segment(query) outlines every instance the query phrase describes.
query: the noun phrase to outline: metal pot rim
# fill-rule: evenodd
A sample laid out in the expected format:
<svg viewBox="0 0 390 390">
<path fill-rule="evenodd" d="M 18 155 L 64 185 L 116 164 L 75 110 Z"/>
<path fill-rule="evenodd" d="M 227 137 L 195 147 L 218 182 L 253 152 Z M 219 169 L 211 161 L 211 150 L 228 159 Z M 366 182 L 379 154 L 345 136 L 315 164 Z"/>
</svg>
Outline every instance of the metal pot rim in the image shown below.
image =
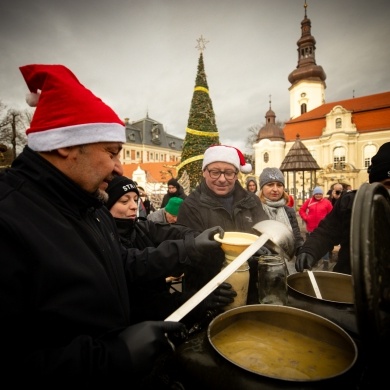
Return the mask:
<svg viewBox="0 0 390 390">
<path fill-rule="evenodd" d="M 351 369 L 357 360 L 358 349 L 351 336 L 339 326 L 331 321 L 319 315 L 297 308 L 286 306 L 260 304 L 239 307 L 227 311 L 214 318 L 208 326 L 207 335 L 209 341 L 214 350 L 224 358 L 235 365 L 249 372 L 266 377 L 293 382 L 311 382 L 320 381 L 340 376 Z M 302 326 L 306 329 L 309 321 L 312 325 L 315 333 L 322 336 L 323 332 L 326 331 L 330 341 L 335 345 L 334 340 L 340 340 L 349 350 L 351 359 L 347 367 L 340 369 L 340 371 L 330 375 L 305 379 L 300 378 L 282 377 L 256 371 L 247 366 L 241 364 L 230 357 L 223 354 L 213 341 L 214 336 L 225 329 L 227 325 L 233 323 L 242 318 L 261 319 L 262 315 L 270 319 L 270 316 L 282 316 L 280 323 L 283 323 L 283 327 L 290 330 L 294 328 L 294 324 L 300 321 L 304 321 L 301 328 L 297 328 L 296 332 L 301 334 Z"/>
</svg>

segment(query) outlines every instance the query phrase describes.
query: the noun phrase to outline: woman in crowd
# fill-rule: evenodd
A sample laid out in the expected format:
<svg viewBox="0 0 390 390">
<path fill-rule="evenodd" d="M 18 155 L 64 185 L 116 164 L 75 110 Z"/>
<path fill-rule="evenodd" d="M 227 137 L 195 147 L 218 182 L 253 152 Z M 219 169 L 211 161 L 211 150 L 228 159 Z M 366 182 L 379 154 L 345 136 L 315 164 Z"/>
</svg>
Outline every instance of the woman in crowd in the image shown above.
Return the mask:
<svg viewBox="0 0 390 390">
<path fill-rule="evenodd" d="M 151 221 L 137 218 L 137 211 L 140 198 L 138 189 L 132 180 L 122 176 L 117 176 L 110 182 L 106 191 L 109 196 L 106 206 L 114 217 L 119 233 L 122 244 L 128 248 L 136 248 L 142 250 L 148 248 L 161 248 L 161 258 L 175 255 L 169 253 L 169 241 L 187 239 L 192 235 L 197 236 L 197 232 L 182 225 L 164 223 L 155 223 Z M 196 291 L 187 291 L 183 293 L 179 291 L 169 292 L 170 284 L 165 280 L 171 276 L 167 274 L 165 278 L 156 279 L 149 283 L 138 283 L 134 280 L 134 286 L 130 295 L 136 313 L 135 320 L 140 321 L 157 319 L 162 320 L 167 317 L 193 295 Z M 207 310 L 218 310 L 233 301 L 236 294 L 228 283 L 224 283 L 182 320 L 189 329 L 197 321 L 202 319 Z"/>
<path fill-rule="evenodd" d="M 173 178 L 172 178 L 167 183 L 168 187 L 167 192 L 164 196 L 162 202 L 160 206 L 160 208 L 164 208 L 167 204 L 170 198 L 176 197 L 180 198 L 184 200 L 187 196 L 184 191 L 183 187 L 180 184 L 177 179 Z"/>
<path fill-rule="evenodd" d="M 294 236 L 294 246 L 295 254 L 297 254 L 304 241 L 303 237 L 302 237 L 297 219 L 295 210 L 287 205 L 289 201 L 289 196 L 285 190 L 285 182 L 283 173 L 277 168 L 265 168 L 260 175 L 260 181 L 259 179 L 260 189 L 259 197 L 262 203 L 263 208 L 269 218 L 283 223 L 289 227 L 292 231 Z"/>
<path fill-rule="evenodd" d="M 313 191 L 313 196 L 305 201 L 299 210 L 299 214 L 302 219 L 306 225 L 306 240 L 311 235 L 318 226 L 323 219 L 332 211 L 333 207 L 331 201 L 324 197 L 324 193 L 322 188 L 317 186 Z M 333 245 L 327 253 L 323 255 L 322 259 L 323 263 L 323 269 L 328 271 L 329 267 L 329 259 L 330 257 L 329 252 L 333 250 Z"/>
<path fill-rule="evenodd" d="M 249 193 L 250 192 L 257 194 L 258 190 L 258 188 L 257 183 L 255 178 L 249 177 L 246 181 L 246 189 Z"/>
</svg>

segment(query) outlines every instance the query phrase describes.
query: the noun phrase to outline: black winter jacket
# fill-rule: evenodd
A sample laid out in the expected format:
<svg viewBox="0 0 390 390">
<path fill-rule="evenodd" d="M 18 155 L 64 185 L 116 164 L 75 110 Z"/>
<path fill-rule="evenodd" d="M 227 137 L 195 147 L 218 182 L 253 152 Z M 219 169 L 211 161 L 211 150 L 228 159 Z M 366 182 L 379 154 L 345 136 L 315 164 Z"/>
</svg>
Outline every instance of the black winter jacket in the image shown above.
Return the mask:
<svg viewBox="0 0 390 390">
<path fill-rule="evenodd" d="M 200 185 L 187 197 L 180 207 L 178 216 L 177 223 L 185 225 L 195 230 L 200 231 L 216 226 L 221 226 L 226 232 L 231 231 L 244 232 L 254 234 L 259 234 L 252 228 L 256 223 L 268 219 L 259 198 L 253 193 L 246 191 L 236 180 L 234 191 L 234 199 L 231 213 L 224 208 L 216 195 L 209 189 L 203 180 Z M 198 289 L 200 288 L 220 272 L 224 258 L 220 258 L 220 265 L 211 266 L 207 269 L 200 271 L 190 269 L 185 281 L 187 287 Z"/>
<path fill-rule="evenodd" d="M 159 248 L 133 249 L 126 250 L 120 243 L 118 233 L 112 216 L 99 200 L 84 191 L 38 154 L 26 147 L 8 170 L 0 176 L 0 342 L 3 357 L 2 374 L 12 378 L 13 385 L 24 378 L 31 384 L 37 378 L 59 379 L 52 386 L 69 381 L 80 385 L 102 384 L 107 377 L 111 385 L 134 374 L 127 347 L 116 335 L 132 323 L 132 317 L 128 287 L 135 281 L 183 274 L 189 256 L 194 256 L 194 237 L 187 234 L 185 240 L 165 241 Z"/>
<path fill-rule="evenodd" d="M 294 208 L 286 206 L 284 206 L 286 212 L 293 232 L 294 238 L 294 253 L 297 254 L 302 246 L 304 242 L 298 222 L 296 212 Z"/>
<path fill-rule="evenodd" d="M 167 317 L 193 295 L 197 291 L 175 292 L 170 292 L 170 284 L 166 282 L 165 278 L 157 278 L 148 282 L 135 282 L 130 288 L 130 299 L 134 313 L 133 319 L 137 322 L 148 320 L 163 320 Z M 136 222 L 132 220 L 115 218 L 122 243 L 128 248 L 144 249 L 150 247 L 157 247 L 168 240 L 175 240 L 184 239 L 188 234 L 196 236 L 198 233 L 187 227 L 179 224 L 157 223 L 147 220 L 137 220 Z M 206 314 L 205 304 L 201 303 L 194 308 L 190 313 L 181 320 L 189 330 L 197 322 L 201 321 Z M 170 256 L 177 256 L 174 252 Z"/>
<path fill-rule="evenodd" d="M 310 235 L 301 248 L 300 253 L 310 253 L 315 259 L 319 259 L 329 251 L 333 246 L 340 245 L 337 262 L 332 271 L 342 273 L 351 274 L 350 253 L 350 241 L 351 219 L 353 204 L 357 190 L 343 193 L 335 204 L 331 212 L 322 220 L 318 226 Z"/>
<path fill-rule="evenodd" d="M 160 208 L 164 208 L 167 204 L 171 198 L 176 197 L 180 198 L 184 200 L 187 196 L 184 191 L 184 189 L 180 186 L 176 192 L 175 193 L 171 193 L 167 192 L 164 196 L 162 202 L 160 206 Z"/>
</svg>

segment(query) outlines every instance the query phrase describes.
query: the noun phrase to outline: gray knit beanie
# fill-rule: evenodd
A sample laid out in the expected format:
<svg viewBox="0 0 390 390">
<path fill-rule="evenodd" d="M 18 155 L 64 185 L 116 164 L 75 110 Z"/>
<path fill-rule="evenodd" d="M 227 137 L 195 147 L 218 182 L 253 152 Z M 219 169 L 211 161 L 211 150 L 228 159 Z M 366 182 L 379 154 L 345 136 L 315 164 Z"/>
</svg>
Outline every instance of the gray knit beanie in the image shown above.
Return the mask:
<svg viewBox="0 0 390 390">
<path fill-rule="evenodd" d="M 260 189 L 265 185 L 265 184 L 276 181 L 282 183 L 284 187 L 285 183 L 284 176 L 282 172 L 277 168 L 265 168 L 260 175 L 260 181 L 259 179 Z"/>
</svg>

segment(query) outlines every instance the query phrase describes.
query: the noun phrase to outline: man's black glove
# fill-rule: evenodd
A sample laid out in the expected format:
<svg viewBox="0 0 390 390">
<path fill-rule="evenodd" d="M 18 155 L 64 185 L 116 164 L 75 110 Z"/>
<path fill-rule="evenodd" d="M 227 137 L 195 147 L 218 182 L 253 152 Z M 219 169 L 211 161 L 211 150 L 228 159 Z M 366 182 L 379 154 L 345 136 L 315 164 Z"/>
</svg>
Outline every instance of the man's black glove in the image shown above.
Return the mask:
<svg viewBox="0 0 390 390">
<path fill-rule="evenodd" d="M 222 244 L 214 240 L 214 235 L 219 232 L 220 238 L 224 238 L 224 230 L 220 226 L 216 226 L 205 230 L 195 238 L 195 248 L 197 252 L 204 256 L 210 255 L 214 250 L 220 248 L 221 245 Z"/>
<path fill-rule="evenodd" d="M 220 309 L 235 301 L 234 300 L 234 296 L 235 298 L 238 294 L 232 289 L 232 285 L 228 283 L 224 282 L 218 287 L 207 297 L 203 300 L 204 307 L 208 310 Z"/>
<path fill-rule="evenodd" d="M 134 372 L 141 375 L 145 375 L 152 370 L 153 364 L 158 356 L 165 351 L 167 351 L 172 348 L 166 335 L 173 334 L 186 333 L 186 328 L 182 323 L 169 321 L 146 321 L 130 326 L 120 333 L 118 337 L 124 341 L 129 351 Z"/>
<path fill-rule="evenodd" d="M 317 262 L 316 261 L 312 255 L 304 252 L 299 254 L 296 258 L 295 265 L 295 269 L 299 272 L 303 272 L 305 268 L 311 270 L 313 265 Z"/>
<path fill-rule="evenodd" d="M 274 253 L 265 246 L 263 246 L 255 252 L 254 256 L 271 255 Z"/>
</svg>

